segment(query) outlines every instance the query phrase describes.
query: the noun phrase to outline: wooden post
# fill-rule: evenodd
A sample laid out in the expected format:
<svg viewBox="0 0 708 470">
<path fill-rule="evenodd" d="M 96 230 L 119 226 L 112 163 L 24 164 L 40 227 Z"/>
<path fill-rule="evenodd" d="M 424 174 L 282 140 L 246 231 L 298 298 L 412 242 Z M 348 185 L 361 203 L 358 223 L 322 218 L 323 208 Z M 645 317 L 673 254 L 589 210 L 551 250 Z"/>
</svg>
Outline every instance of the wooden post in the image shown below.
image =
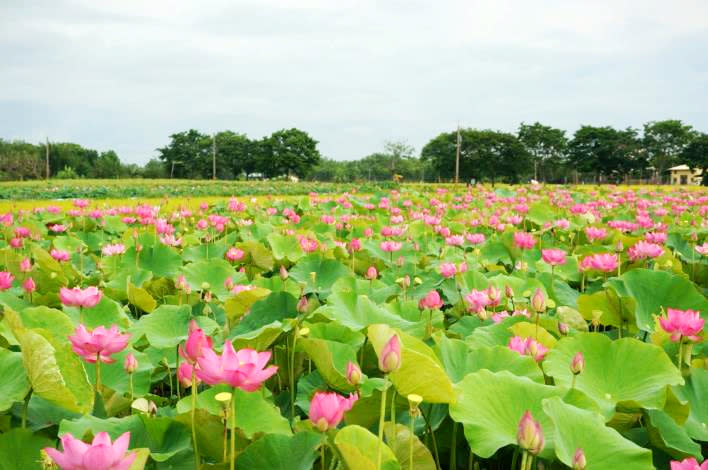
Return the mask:
<svg viewBox="0 0 708 470">
<path fill-rule="evenodd" d="M 212 179 L 216 181 L 216 134 L 214 134 L 213 137 L 213 147 L 212 149 L 213 157 L 212 161 L 213 165 L 213 175 Z"/>
<path fill-rule="evenodd" d="M 46 180 L 48 181 L 50 176 L 50 172 L 49 153 L 49 147 L 48 136 L 46 139 Z"/>
<path fill-rule="evenodd" d="M 457 132 L 457 143 L 456 152 L 455 175 L 455 184 L 457 185 L 459 181 L 459 173 L 460 153 L 461 139 L 459 123 L 458 121 Z"/>
</svg>

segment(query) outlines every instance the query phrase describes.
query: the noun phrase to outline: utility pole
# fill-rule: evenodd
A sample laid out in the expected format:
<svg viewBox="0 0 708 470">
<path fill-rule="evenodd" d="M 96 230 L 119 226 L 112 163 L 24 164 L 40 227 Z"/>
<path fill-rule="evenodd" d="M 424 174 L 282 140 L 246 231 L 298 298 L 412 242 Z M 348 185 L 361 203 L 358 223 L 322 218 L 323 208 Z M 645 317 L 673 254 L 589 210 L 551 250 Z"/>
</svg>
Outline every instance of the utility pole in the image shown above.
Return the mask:
<svg viewBox="0 0 708 470">
<path fill-rule="evenodd" d="M 50 176 L 50 172 L 49 155 L 49 146 L 48 137 L 46 137 L 46 180 L 48 181 Z"/>
<path fill-rule="evenodd" d="M 457 131 L 457 143 L 456 152 L 455 175 L 455 184 L 459 184 L 459 171 L 460 155 L 461 139 L 459 122 L 458 120 Z"/>
<path fill-rule="evenodd" d="M 216 181 L 216 134 L 213 134 L 212 158 L 213 170 L 213 175 L 212 179 Z"/>
</svg>

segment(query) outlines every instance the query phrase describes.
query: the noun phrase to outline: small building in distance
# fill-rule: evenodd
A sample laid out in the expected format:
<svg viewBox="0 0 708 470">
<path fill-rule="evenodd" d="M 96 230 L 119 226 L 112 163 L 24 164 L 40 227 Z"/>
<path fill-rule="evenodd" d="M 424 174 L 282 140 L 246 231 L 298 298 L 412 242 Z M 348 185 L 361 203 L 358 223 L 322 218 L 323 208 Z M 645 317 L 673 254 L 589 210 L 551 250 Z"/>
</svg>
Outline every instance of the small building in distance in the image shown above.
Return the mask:
<svg viewBox="0 0 708 470">
<path fill-rule="evenodd" d="M 692 172 L 688 165 L 683 164 L 669 168 L 670 176 L 670 183 L 674 185 L 700 185 L 702 180 L 702 169 L 694 169 Z"/>
</svg>

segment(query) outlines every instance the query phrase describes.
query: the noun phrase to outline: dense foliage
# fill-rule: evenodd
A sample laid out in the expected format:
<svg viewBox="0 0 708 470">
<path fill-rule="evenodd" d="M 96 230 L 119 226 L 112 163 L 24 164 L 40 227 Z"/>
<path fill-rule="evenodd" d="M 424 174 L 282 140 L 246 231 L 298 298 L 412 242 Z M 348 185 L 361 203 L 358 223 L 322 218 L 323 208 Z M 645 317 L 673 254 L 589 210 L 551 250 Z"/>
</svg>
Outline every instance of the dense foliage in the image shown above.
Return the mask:
<svg viewBox="0 0 708 470">
<path fill-rule="evenodd" d="M 423 146 L 419 155 L 406 142 L 386 142 L 382 150 L 356 160 L 340 161 L 321 156 L 316 140 L 304 131 L 295 128 L 279 130 L 257 140 L 229 130 L 209 135 L 194 129 L 171 134 L 169 144 L 157 149 L 158 155 L 142 167 L 122 164 L 114 151 L 99 152 L 71 143 L 49 143 L 50 176 L 57 178 L 123 178 L 127 177 L 205 179 L 254 179 L 293 178 L 332 182 L 376 181 L 447 182 L 454 180 L 458 145 L 458 131 L 441 133 Z M 544 182 L 662 182 L 668 179 L 667 170 L 673 165 L 686 164 L 695 169 L 708 168 L 707 136 L 678 120 L 646 122 L 641 132 L 634 128 L 618 129 L 608 126 L 581 126 L 571 138 L 566 131 L 539 123 L 521 124 L 516 134 L 504 132 L 466 128 L 459 130 L 460 165 L 459 172 L 461 181 L 473 181 L 514 183 L 533 179 Z M 46 145 L 0 141 L 0 180 L 37 179 L 46 176 L 45 159 Z"/>
<path fill-rule="evenodd" d="M 535 186 L 490 189 L 483 186 L 354 194 L 232 199 L 190 208 L 181 199 L 166 200 L 162 206 L 114 204 L 78 199 L 66 210 L 50 204 L 33 210 L 0 214 L 0 436 L 0 468 L 30 470 L 56 463 L 65 469 L 270 468 L 317 469 L 485 469 L 508 468 L 645 469 L 701 463 L 706 440 L 708 374 L 702 330 L 708 309 L 708 193 L 603 187 L 567 188 Z"/>
</svg>

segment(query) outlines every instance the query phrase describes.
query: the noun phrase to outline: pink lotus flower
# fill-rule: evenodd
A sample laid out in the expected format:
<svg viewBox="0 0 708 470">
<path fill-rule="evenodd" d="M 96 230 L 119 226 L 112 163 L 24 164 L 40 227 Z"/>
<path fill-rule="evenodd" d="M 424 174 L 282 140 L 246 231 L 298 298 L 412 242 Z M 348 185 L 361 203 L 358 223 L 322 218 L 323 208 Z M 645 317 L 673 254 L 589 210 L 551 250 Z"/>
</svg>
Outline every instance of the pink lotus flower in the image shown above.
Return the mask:
<svg viewBox="0 0 708 470">
<path fill-rule="evenodd" d="M 67 261 L 70 259 L 70 255 L 67 251 L 55 249 L 51 249 L 50 254 L 56 261 L 63 262 Z"/>
<path fill-rule="evenodd" d="M 344 397 L 334 392 L 317 392 L 313 397 L 310 404 L 309 416 L 310 420 L 317 429 L 323 432 L 337 427 L 342 420 L 345 412 L 351 410 L 354 404 L 358 399 L 358 393 L 350 394 L 349 397 Z"/>
<path fill-rule="evenodd" d="M 536 312 L 540 313 L 545 312 L 546 308 L 546 297 L 544 293 L 540 288 L 536 288 L 535 292 L 531 299 L 531 305 Z"/>
<path fill-rule="evenodd" d="M 242 250 L 234 247 L 230 247 L 227 251 L 225 255 L 225 258 L 230 261 L 233 262 L 241 260 L 245 256 L 245 252 Z"/>
<path fill-rule="evenodd" d="M 113 442 L 107 432 L 100 432 L 94 438 L 91 444 L 87 444 L 67 433 L 61 437 L 63 453 L 53 448 L 47 448 L 43 449 L 62 470 L 128 470 L 137 456 L 135 452 L 126 455 L 130 440 L 130 432 L 125 432 Z"/>
<path fill-rule="evenodd" d="M 508 347 L 522 355 L 527 355 L 532 357 L 537 362 L 541 362 L 545 357 L 548 351 L 548 349 L 541 343 L 531 338 L 524 338 L 519 336 L 515 336 L 509 339 Z"/>
<path fill-rule="evenodd" d="M 628 249 L 628 255 L 630 259 L 634 261 L 642 259 L 655 258 L 659 256 L 663 253 L 663 249 L 660 245 L 648 242 L 643 241 L 639 241 L 633 246 Z"/>
<path fill-rule="evenodd" d="M 701 245 L 696 245 L 695 247 L 695 251 L 704 256 L 708 256 L 708 242 L 705 242 Z"/>
<path fill-rule="evenodd" d="M 581 448 L 578 448 L 575 453 L 573 458 L 572 467 L 573 470 L 583 470 L 586 468 L 587 462 L 584 452 Z"/>
<path fill-rule="evenodd" d="M 380 248 L 385 252 L 395 252 L 401 250 L 402 246 L 402 242 L 388 241 L 384 241 L 380 243 Z"/>
<path fill-rule="evenodd" d="M 22 288 L 26 293 L 30 294 L 36 291 L 36 284 L 32 277 L 28 277 L 22 284 Z"/>
<path fill-rule="evenodd" d="M 461 246 L 463 245 L 465 240 L 463 236 L 461 235 L 452 235 L 445 238 L 445 243 L 450 246 Z"/>
<path fill-rule="evenodd" d="M 525 232 L 515 232 L 513 237 L 514 239 L 514 244 L 521 249 L 531 249 L 536 244 L 536 240 L 534 238 L 532 234 Z"/>
<path fill-rule="evenodd" d="M 374 280 L 375 279 L 378 277 L 378 273 L 376 268 L 374 266 L 370 266 L 367 270 L 366 274 L 366 278 L 370 280 Z"/>
<path fill-rule="evenodd" d="M 189 327 L 189 335 L 184 347 L 183 349 L 181 345 L 178 347 L 180 356 L 186 360 L 191 364 L 195 364 L 199 358 L 203 356 L 204 350 L 212 348 L 212 339 L 206 335 L 201 328 L 200 329 L 194 320 L 191 320 Z"/>
<path fill-rule="evenodd" d="M 586 257 L 581 264 L 581 268 L 588 268 L 608 273 L 616 271 L 619 263 L 617 255 L 609 253 L 603 253 L 601 254 L 597 254 Z"/>
<path fill-rule="evenodd" d="M 603 239 L 607 236 L 607 230 L 602 228 L 586 227 L 585 229 L 585 233 L 590 242 Z"/>
<path fill-rule="evenodd" d="M 387 373 L 394 372 L 400 368 L 401 364 L 401 345 L 400 340 L 397 335 L 394 334 L 384 346 L 379 356 L 379 367 L 382 372 Z"/>
<path fill-rule="evenodd" d="M 481 244 L 485 242 L 485 235 L 481 233 L 471 233 L 473 234 L 468 234 L 467 233 L 466 238 L 469 243 L 474 245 Z"/>
<path fill-rule="evenodd" d="M 57 233 L 61 233 L 66 231 L 67 229 L 68 228 L 64 225 L 60 224 L 53 224 L 48 227 L 50 231 Z"/>
<path fill-rule="evenodd" d="M 355 362 L 349 361 L 347 365 L 347 382 L 351 385 L 355 387 L 360 383 L 362 377 L 362 373 L 360 368 Z"/>
<path fill-rule="evenodd" d="M 73 351 L 89 363 L 95 363 L 98 359 L 101 362 L 109 364 L 115 362 L 111 355 L 121 351 L 127 346 L 131 334 L 121 334 L 116 325 L 112 325 L 107 331 L 104 326 L 100 326 L 89 332 L 83 324 L 79 324 L 75 331 L 74 335 L 69 336 L 72 346 Z"/>
<path fill-rule="evenodd" d="M 486 306 L 490 304 L 490 300 L 487 292 L 483 290 L 481 291 L 474 289 L 464 297 L 465 300 L 468 304 L 468 310 L 475 313 L 480 313 L 484 311 Z"/>
<path fill-rule="evenodd" d="M 117 243 L 115 244 L 109 244 L 104 246 L 101 251 L 104 256 L 110 256 L 119 255 L 125 253 L 126 249 L 125 245 L 121 243 Z"/>
<path fill-rule="evenodd" d="M 517 435 L 517 444 L 523 449 L 534 455 L 538 454 L 543 450 L 545 443 L 544 436 L 539 422 L 535 421 L 529 410 L 526 410 L 519 423 Z"/>
<path fill-rule="evenodd" d="M 439 265 L 439 268 L 440 272 L 443 277 L 448 278 L 454 277 L 457 271 L 456 265 L 453 263 L 443 263 Z"/>
<path fill-rule="evenodd" d="M 552 266 L 563 265 L 566 261 L 566 251 L 559 249 L 542 249 L 542 257 L 543 261 Z"/>
<path fill-rule="evenodd" d="M 199 367 L 196 373 L 199 378 L 206 383 L 212 385 L 223 383 L 250 392 L 259 389 L 262 383 L 277 372 L 278 366 L 270 366 L 264 369 L 271 356 L 271 351 L 260 352 L 247 348 L 235 351 L 231 342 L 226 340 L 221 356 L 217 355 L 211 348 L 203 348 L 202 356 L 198 358 L 197 363 Z"/>
<path fill-rule="evenodd" d="M 422 311 L 422 309 L 438 309 L 442 307 L 443 303 L 439 294 L 436 290 L 431 290 L 428 294 L 419 301 L 419 307 Z"/>
<path fill-rule="evenodd" d="M 64 287 L 60 288 L 59 297 L 62 304 L 68 307 L 76 307 L 91 308 L 97 305 L 102 300 L 102 292 L 94 286 L 90 286 L 84 289 L 77 287 L 70 289 Z"/>
<path fill-rule="evenodd" d="M 300 237 L 299 243 L 301 247 L 304 252 L 309 253 L 316 251 L 319 247 L 319 244 L 317 240 L 306 237 Z"/>
<path fill-rule="evenodd" d="M 691 341 L 696 342 L 700 341 L 700 335 L 704 325 L 704 321 L 700 316 L 699 311 L 687 310 L 683 311 L 678 309 L 668 308 L 666 317 L 659 317 L 660 325 L 664 331 L 671 334 L 671 340 L 678 343 L 682 338 L 686 338 Z"/>
<path fill-rule="evenodd" d="M 19 263 L 19 268 L 21 272 L 26 273 L 31 271 L 33 266 L 31 261 L 29 258 L 25 258 Z"/>
<path fill-rule="evenodd" d="M 126 373 L 131 374 L 135 372 L 138 368 L 138 361 L 133 353 L 128 353 L 125 357 L 123 366 Z"/>
<path fill-rule="evenodd" d="M 665 232 L 649 232 L 645 233 L 645 240 L 648 242 L 658 244 L 662 244 L 666 242 L 667 238 L 667 233 Z"/>
<path fill-rule="evenodd" d="M 575 375 L 581 374 L 585 367 L 585 363 L 583 354 L 579 350 L 573 358 L 571 362 L 570 367 L 571 372 Z"/>
<path fill-rule="evenodd" d="M 491 285 L 484 291 L 489 299 L 489 306 L 494 307 L 498 306 L 501 301 L 502 291 L 493 285 Z"/>
<path fill-rule="evenodd" d="M 181 385 L 185 388 L 191 387 L 194 370 L 195 370 L 193 365 L 187 362 L 181 362 L 178 368 L 177 374 L 177 378 Z M 194 376 L 196 382 L 198 384 L 202 381 L 196 376 Z"/>
<path fill-rule="evenodd" d="M 670 470 L 708 470 L 708 459 L 705 460 L 699 465 L 696 459 L 692 457 L 688 457 L 681 461 L 671 461 L 670 466 Z"/>
<path fill-rule="evenodd" d="M 12 283 L 15 278 L 14 277 L 10 272 L 4 271 L 0 271 L 0 291 L 3 291 L 8 289 L 12 287 Z"/>
</svg>

